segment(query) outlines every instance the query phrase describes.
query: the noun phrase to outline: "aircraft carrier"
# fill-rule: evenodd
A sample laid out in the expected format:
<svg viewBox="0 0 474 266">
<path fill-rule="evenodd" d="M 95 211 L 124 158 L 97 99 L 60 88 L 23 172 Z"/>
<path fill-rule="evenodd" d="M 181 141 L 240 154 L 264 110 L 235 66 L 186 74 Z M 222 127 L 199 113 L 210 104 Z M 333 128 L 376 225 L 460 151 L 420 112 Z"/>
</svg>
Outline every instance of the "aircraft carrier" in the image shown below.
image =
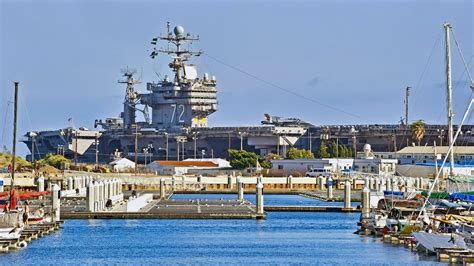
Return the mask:
<svg viewBox="0 0 474 266">
<path fill-rule="evenodd" d="M 135 78 L 136 71 L 127 68 L 122 71 L 122 79 L 118 82 L 125 85 L 125 94 L 122 113 L 117 117 L 95 120 L 95 129 L 68 127 L 56 130 L 27 132 L 22 140 L 32 152 L 26 159 L 40 158 L 50 153 L 63 155 L 78 162 L 94 162 L 107 163 L 118 157 L 124 157 L 144 163 L 154 160 L 181 160 L 191 158 L 228 158 L 227 149 L 241 149 L 258 153 L 263 156 L 273 152 L 284 156 L 289 147 L 309 149 L 316 154 L 322 140 L 328 144 L 333 141 L 359 151 L 365 143 L 370 143 L 374 151 L 393 151 L 412 144 L 409 128 L 403 123 L 391 125 L 328 125 L 316 126 L 296 118 L 283 118 L 265 114 L 261 125 L 246 127 L 208 127 L 208 117 L 218 109 L 217 93 L 218 89 L 217 78 L 206 73 L 199 77 L 196 65 L 191 63 L 191 58 L 202 55 L 202 51 L 193 51 L 188 48 L 191 42 L 199 41 L 199 37 L 186 32 L 182 26 L 176 26 L 172 31 L 168 23 L 166 33 L 152 39 L 153 50 L 150 56 L 153 60 L 158 54 L 165 54 L 171 57 L 170 67 L 174 74 L 172 78 L 165 76 L 157 82 L 146 82 L 146 93 L 140 93 L 134 86 L 141 82 Z M 427 125 L 424 142 L 431 145 L 434 140 L 441 145 L 447 141 L 447 125 Z M 462 129 L 465 133 L 458 141 L 465 144 L 473 144 L 470 125 Z M 168 43 L 168 49 L 156 48 L 160 42 Z M 138 121 L 137 112 L 143 116 L 143 121 Z"/>
</svg>

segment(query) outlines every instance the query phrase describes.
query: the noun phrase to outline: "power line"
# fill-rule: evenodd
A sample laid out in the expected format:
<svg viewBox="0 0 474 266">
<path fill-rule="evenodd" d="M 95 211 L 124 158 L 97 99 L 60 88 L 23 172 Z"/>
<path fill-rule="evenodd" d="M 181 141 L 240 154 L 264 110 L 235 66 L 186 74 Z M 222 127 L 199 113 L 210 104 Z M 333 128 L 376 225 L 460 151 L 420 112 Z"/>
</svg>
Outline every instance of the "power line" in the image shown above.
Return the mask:
<svg viewBox="0 0 474 266">
<path fill-rule="evenodd" d="M 266 80 L 248 72 L 234 66 L 228 64 L 208 54 L 204 53 L 203 55 L 204 55 L 213 60 L 225 66 L 243 74 L 253 78 L 263 83 L 283 91 L 303 99 L 336 111 L 347 115 L 355 118 L 364 119 L 364 118 L 360 116 L 353 113 L 348 112 L 333 106 L 327 104 L 308 97 L 285 88 Z"/>
</svg>

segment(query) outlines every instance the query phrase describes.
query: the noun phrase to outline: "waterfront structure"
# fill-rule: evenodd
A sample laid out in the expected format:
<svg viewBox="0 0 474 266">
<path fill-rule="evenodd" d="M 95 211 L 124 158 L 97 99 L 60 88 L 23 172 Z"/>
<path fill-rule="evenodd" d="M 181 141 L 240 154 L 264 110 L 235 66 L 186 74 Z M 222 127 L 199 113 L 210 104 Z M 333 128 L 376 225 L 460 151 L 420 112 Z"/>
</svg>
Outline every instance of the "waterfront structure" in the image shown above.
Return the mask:
<svg viewBox="0 0 474 266">
<path fill-rule="evenodd" d="M 329 170 L 334 173 L 338 172 L 341 173 L 354 171 L 359 172 L 375 174 L 395 174 L 397 160 L 393 159 L 367 158 L 356 159 L 344 158 L 321 158 L 319 159 L 307 159 L 285 160 L 272 160 L 272 171 L 276 171 L 285 173 L 298 172 L 303 174 L 307 171 L 313 169 L 322 169 Z"/>
<path fill-rule="evenodd" d="M 128 172 L 134 169 L 135 167 L 135 163 L 132 161 L 126 158 L 120 158 L 109 163 L 109 164 L 112 168 L 114 172 Z"/>
<path fill-rule="evenodd" d="M 272 166 L 272 170 L 278 171 L 291 172 L 299 172 L 303 173 L 312 169 L 324 169 L 329 170 L 332 172 L 340 172 L 346 170 L 352 170 L 354 162 L 354 159 L 346 158 L 321 158 L 317 159 L 305 159 L 283 160 L 271 160 Z"/>
<path fill-rule="evenodd" d="M 422 163 L 425 164 L 429 163 L 434 164 L 435 160 L 438 161 L 443 160 L 447 153 L 449 146 L 409 146 L 404 148 L 397 152 L 397 157 L 399 161 L 399 164 L 418 164 Z M 474 165 L 474 146 L 453 146 L 453 152 L 454 164 L 463 165 Z M 449 160 L 446 162 L 450 162 Z"/>
<path fill-rule="evenodd" d="M 369 173 L 374 174 L 389 174 L 394 175 L 396 172 L 397 160 L 395 159 L 388 159 L 374 158 L 366 159 L 363 158 L 359 159 L 355 159 L 354 161 L 354 165 L 353 170 L 357 172 Z"/>
<path fill-rule="evenodd" d="M 218 164 L 211 161 L 198 161 L 187 160 L 183 161 L 155 161 L 147 165 L 145 169 L 146 171 L 161 175 L 182 175 L 187 174 L 193 170 L 193 172 L 199 171 L 220 170 L 228 168 L 229 167 L 219 167 Z"/>
</svg>

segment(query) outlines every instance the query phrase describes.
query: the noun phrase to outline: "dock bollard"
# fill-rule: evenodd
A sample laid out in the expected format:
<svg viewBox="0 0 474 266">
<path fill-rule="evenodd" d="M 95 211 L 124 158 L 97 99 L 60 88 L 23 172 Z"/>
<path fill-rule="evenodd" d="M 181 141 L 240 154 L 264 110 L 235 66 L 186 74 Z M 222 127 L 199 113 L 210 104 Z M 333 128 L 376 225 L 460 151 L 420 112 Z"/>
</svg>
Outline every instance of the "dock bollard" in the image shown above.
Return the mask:
<svg viewBox="0 0 474 266">
<path fill-rule="evenodd" d="M 55 222 L 60 220 L 60 202 L 59 193 L 60 189 L 58 185 L 57 184 L 53 184 L 52 187 L 51 195 L 52 201 L 51 199 L 52 209 L 51 211 L 52 215 L 52 221 Z"/>
<path fill-rule="evenodd" d="M 385 190 L 389 191 L 392 191 L 392 182 L 388 176 L 385 180 L 385 185 L 387 189 Z"/>
<path fill-rule="evenodd" d="M 394 177 L 392 177 L 391 182 L 392 182 L 391 187 L 392 187 L 392 191 L 397 191 L 399 190 L 398 185 L 398 178 Z"/>
<path fill-rule="evenodd" d="M 232 175 L 228 175 L 227 181 L 228 189 L 231 189 L 229 190 L 233 189 Z"/>
<path fill-rule="evenodd" d="M 92 212 L 94 211 L 95 193 L 94 189 L 96 188 L 91 180 L 87 186 L 86 193 L 86 203 L 87 211 Z"/>
<path fill-rule="evenodd" d="M 351 206 L 351 185 L 349 180 L 347 180 L 345 181 L 344 190 L 344 208 L 349 209 Z"/>
<path fill-rule="evenodd" d="M 40 176 L 39 178 L 38 176 L 37 183 L 37 191 L 39 192 L 43 192 L 44 190 L 44 177 Z"/>
<path fill-rule="evenodd" d="M 257 214 L 262 214 L 264 213 L 263 192 L 263 183 L 259 182 L 258 182 L 256 186 L 256 202 Z"/>
<path fill-rule="evenodd" d="M 41 176 L 39 176 L 37 180 L 37 191 L 39 192 L 43 192 L 44 190 L 44 178 Z M 39 199 L 43 200 L 43 196 L 39 196 Z M 3 193 L 3 188 L 2 191 Z"/>
<path fill-rule="evenodd" d="M 67 189 L 69 190 L 73 190 L 73 178 L 71 177 L 70 176 L 67 180 Z"/>
<path fill-rule="evenodd" d="M 369 219 L 370 217 L 370 191 L 366 186 L 362 191 L 362 196 L 361 194 L 362 202 L 362 213 L 361 218 L 364 219 Z"/>
<path fill-rule="evenodd" d="M 293 189 L 293 186 L 292 177 L 293 179 L 292 175 L 289 175 L 287 178 L 287 183 L 288 189 Z"/>
<path fill-rule="evenodd" d="M 161 178 L 160 181 L 160 199 L 165 199 L 166 195 L 165 186 L 165 182 L 164 178 Z"/>
<path fill-rule="evenodd" d="M 332 199 L 333 197 L 333 181 L 331 177 L 330 176 L 327 180 L 326 184 L 327 186 L 327 200 Z"/>
<path fill-rule="evenodd" d="M 238 195 L 238 200 L 241 202 L 245 201 L 244 200 L 244 192 L 243 183 L 241 179 L 239 178 L 237 178 Z"/>
</svg>

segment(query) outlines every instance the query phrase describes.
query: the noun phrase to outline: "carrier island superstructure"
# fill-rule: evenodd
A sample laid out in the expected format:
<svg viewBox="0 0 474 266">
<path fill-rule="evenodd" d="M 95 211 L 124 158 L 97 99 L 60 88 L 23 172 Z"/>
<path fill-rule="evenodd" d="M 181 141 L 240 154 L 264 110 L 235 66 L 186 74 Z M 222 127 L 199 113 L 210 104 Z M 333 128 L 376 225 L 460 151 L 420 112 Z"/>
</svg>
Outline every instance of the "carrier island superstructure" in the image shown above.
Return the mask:
<svg viewBox="0 0 474 266">
<path fill-rule="evenodd" d="M 36 159 L 51 153 L 58 153 L 81 162 L 108 162 L 119 156 L 136 159 L 141 163 L 153 160 L 181 160 L 191 158 L 228 157 L 227 149 L 242 149 L 255 152 L 263 156 L 272 153 L 285 155 L 288 147 L 309 149 L 316 153 L 321 141 L 330 141 L 336 138 L 338 143 L 358 150 L 366 143 L 370 143 L 375 151 L 392 151 L 411 144 L 410 129 L 405 125 L 338 125 L 316 126 L 295 118 L 282 118 L 266 114 L 262 125 L 246 127 L 208 127 L 208 116 L 217 111 L 218 105 L 217 97 L 218 83 L 216 78 L 206 73 L 199 77 L 196 65 L 191 63 L 193 57 L 202 55 L 202 51 L 193 51 L 189 48 L 191 43 L 199 40 L 199 36 L 195 36 L 185 32 L 183 27 L 177 26 L 171 31 L 168 23 L 166 34 L 152 39 L 153 50 L 149 56 L 153 59 L 162 54 L 171 56 L 171 61 L 168 65 L 173 72 L 174 78 L 165 76 L 157 82 L 146 82 L 146 93 L 141 93 L 134 87 L 141 82 L 135 78 L 135 71 L 127 68 L 122 71 L 122 79 L 118 81 L 125 86 L 125 94 L 122 111 L 120 117 L 95 120 L 95 130 L 70 127 L 50 131 L 28 132 L 23 140 Z M 446 142 L 447 128 L 442 125 L 428 125 L 426 129 L 425 138 Z M 471 134 L 464 136 L 460 141 L 467 143 L 473 142 Z M 160 43 L 168 43 L 167 48 L 156 48 Z M 137 112 L 141 115 L 144 121 L 138 121 Z M 472 131 L 467 125 L 463 132 Z"/>
</svg>

